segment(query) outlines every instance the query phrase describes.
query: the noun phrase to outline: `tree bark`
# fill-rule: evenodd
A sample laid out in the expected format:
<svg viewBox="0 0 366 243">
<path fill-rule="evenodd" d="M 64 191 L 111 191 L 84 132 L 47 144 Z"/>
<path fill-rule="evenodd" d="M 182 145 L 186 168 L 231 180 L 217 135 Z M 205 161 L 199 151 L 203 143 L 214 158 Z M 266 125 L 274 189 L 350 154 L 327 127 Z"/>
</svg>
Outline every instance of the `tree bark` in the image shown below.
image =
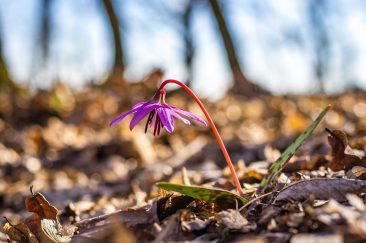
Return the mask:
<svg viewBox="0 0 366 243">
<path fill-rule="evenodd" d="M 48 58 L 49 52 L 50 31 L 51 7 L 51 1 L 53 0 L 43 0 L 42 3 L 42 17 L 41 15 L 42 20 L 41 21 L 40 36 L 42 56 L 42 61 L 44 67 L 46 63 Z"/>
<path fill-rule="evenodd" d="M 191 23 L 191 19 L 193 4 L 193 0 L 189 0 L 187 4 L 186 8 L 183 14 L 182 19 L 184 30 L 184 35 L 185 53 L 185 57 L 184 57 L 187 70 L 187 79 L 186 83 L 188 87 L 191 87 L 193 74 L 192 73 L 192 64 L 194 53 L 194 48 L 192 38 Z"/>
<path fill-rule="evenodd" d="M 222 38 L 226 52 L 227 59 L 228 59 L 231 70 L 234 83 L 231 91 L 236 93 L 245 94 L 250 94 L 254 92 L 266 92 L 261 88 L 254 84 L 249 81 L 242 71 L 236 53 L 233 41 L 226 22 L 221 9 L 217 0 L 209 0 L 210 5 L 215 17 L 216 22 Z"/>
<path fill-rule="evenodd" d="M 311 36 L 313 37 L 314 49 L 314 57 L 313 64 L 314 74 L 318 82 L 318 88 L 320 92 L 325 92 L 325 77 L 327 73 L 329 64 L 330 54 L 330 41 L 328 35 L 326 26 L 324 21 L 324 16 L 327 9 L 327 4 L 325 0 L 313 0 L 309 3 L 308 12 L 308 16 L 309 22 L 311 29 Z"/>
<path fill-rule="evenodd" d="M 113 72 L 117 71 L 122 72 L 123 72 L 124 68 L 124 63 L 123 52 L 121 36 L 120 25 L 119 20 L 114 9 L 113 5 L 111 0 L 103 0 L 103 4 L 105 8 L 108 18 L 109 22 L 113 35 L 114 44 L 115 50 L 114 62 L 113 67 Z"/>
<path fill-rule="evenodd" d="M 19 89 L 10 76 L 7 67 L 2 51 L 2 46 L 1 29 L 0 30 L 0 91 L 16 91 Z M 1 23 L 0 22 L 0 27 L 1 27 Z"/>
</svg>

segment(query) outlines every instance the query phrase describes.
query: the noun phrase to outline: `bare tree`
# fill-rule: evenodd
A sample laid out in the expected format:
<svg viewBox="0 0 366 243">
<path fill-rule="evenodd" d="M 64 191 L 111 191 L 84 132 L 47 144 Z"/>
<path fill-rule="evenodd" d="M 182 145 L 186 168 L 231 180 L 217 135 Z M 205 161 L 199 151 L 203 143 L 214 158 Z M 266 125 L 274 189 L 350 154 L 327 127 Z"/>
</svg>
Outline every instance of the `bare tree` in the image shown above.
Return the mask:
<svg viewBox="0 0 366 243">
<path fill-rule="evenodd" d="M 49 48 L 51 24 L 51 8 L 52 0 L 42 0 L 41 20 L 40 33 L 40 39 L 42 55 L 42 61 L 44 66 L 47 61 L 49 53 Z"/>
<path fill-rule="evenodd" d="M 328 70 L 329 63 L 330 57 L 330 41 L 327 30 L 324 17 L 325 17 L 327 9 L 327 4 L 326 0 L 311 0 L 307 12 L 311 31 L 310 35 L 313 39 L 314 49 L 314 54 L 313 67 L 315 76 L 318 81 L 318 85 L 321 92 L 324 92 L 324 86 L 325 76 Z"/>
<path fill-rule="evenodd" d="M 18 87 L 14 82 L 10 76 L 3 54 L 2 49 L 2 40 L 1 21 L 0 23 L 0 90 L 10 91 L 14 91 L 18 90 Z"/>
<path fill-rule="evenodd" d="M 179 10 L 168 7 L 167 2 L 163 0 L 157 1 L 146 1 L 140 0 L 141 5 L 143 2 L 147 8 L 156 12 L 157 19 L 162 23 L 168 23 L 174 27 L 172 28 L 178 29 L 183 43 L 183 57 L 185 65 L 187 72 L 187 76 L 185 81 L 186 85 L 191 86 L 192 82 L 193 74 L 193 62 L 195 51 L 195 47 L 193 42 L 192 17 L 194 7 L 197 5 L 205 1 L 191 0 L 181 1 L 185 3 L 183 7 Z M 157 68 L 159 74 L 163 69 Z M 153 76 L 155 76 L 155 70 L 152 71 Z"/>
<path fill-rule="evenodd" d="M 225 19 L 222 12 L 221 8 L 217 0 L 209 0 L 209 3 L 214 14 L 216 22 L 222 38 L 226 52 L 227 59 L 228 59 L 231 70 L 234 83 L 233 88 L 232 86 L 232 91 L 236 93 L 246 94 L 250 94 L 254 92 L 265 92 L 263 89 L 254 84 L 249 81 L 242 71 L 240 67 L 239 60 L 236 54 L 235 47 Z"/>
<path fill-rule="evenodd" d="M 188 0 L 186 8 L 182 16 L 182 21 L 184 29 L 184 33 L 183 35 L 185 47 L 185 53 L 184 57 L 188 75 L 187 78 L 186 85 L 191 86 L 193 75 L 192 67 L 194 54 L 194 50 L 191 26 L 191 22 L 193 6 L 194 3 L 193 0 Z"/>
<path fill-rule="evenodd" d="M 103 0 L 103 5 L 106 11 L 107 16 L 109 21 L 109 23 L 113 36 L 114 47 L 115 51 L 113 68 L 112 72 L 112 76 L 113 75 L 121 76 L 123 73 L 125 65 L 124 62 L 124 57 L 122 45 L 122 41 L 120 27 L 121 25 L 114 8 L 111 0 Z M 122 82 L 122 78 L 117 79 Z"/>
</svg>

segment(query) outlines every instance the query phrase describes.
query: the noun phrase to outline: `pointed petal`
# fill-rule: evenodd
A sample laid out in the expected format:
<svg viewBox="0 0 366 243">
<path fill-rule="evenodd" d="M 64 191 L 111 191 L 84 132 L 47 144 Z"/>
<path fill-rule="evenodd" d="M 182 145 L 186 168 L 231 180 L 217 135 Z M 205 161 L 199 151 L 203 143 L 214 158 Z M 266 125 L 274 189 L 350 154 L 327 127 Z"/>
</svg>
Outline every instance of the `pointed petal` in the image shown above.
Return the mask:
<svg viewBox="0 0 366 243">
<path fill-rule="evenodd" d="M 157 108 L 158 114 L 156 115 L 159 115 L 161 121 L 165 129 L 170 133 L 174 131 L 174 123 L 172 115 L 170 112 L 170 109 L 165 108 L 167 107 L 162 107 L 158 109 Z"/>
<path fill-rule="evenodd" d="M 173 117 L 174 117 L 184 122 L 185 124 L 190 125 L 191 125 L 191 122 L 188 120 L 179 115 L 178 113 L 173 110 L 170 110 L 171 113 Z"/>
<path fill-rule="evenodd" d="M 115 119 L 110 122 L 109 125 L 110 126 L 111 126 L 117 123 L 127 116 L 128 115 L 134 112 L 135 111 L 131 110 L 129 111 L 124 113 L 119 116 Z"/>
<path fill-rule="evenodd" d="M 206 122 L 202 119 L 195 115 L 187 111 L 185 111 L 173 106 L 167 105 L 172 110 L 183 115 L 192 119 L 206 126 L 207 126 Z"/>
<path fill-rule="evenodd" d="M 109 123 L 109 126 L 111 126 L 117 123 L 123 119 L 128 115 L 132 113 L 137 112 L 139 108 L 140 108 L 146 103 L 146 104 L 151 102 L 149 101 L 147 102 L 140 102 L 134 105 L 131 109 L 131 110 L 122 114 L 113 120 Z"/>
<path fill-rule="evenodd" d="M 153 110 L 160 105 L 157 103 L 152 103 L 154 104 L 148 103 L 150 104 L 143 105 L 137 110 L 135 114 L 130 123 L 130 130 L 132 130 L 137 124 L 139 122 L 147 115 Z"/>
<path fill-rule="evenodd" d="M 109 125 L 111 126 L 117 123 L 123 119 L 128 115 L 135 112 L 140 108 L 142 104 L 136 104 L 131 110 L 122 114 L 110 122 Z"/>
<path fill-rule="evenodd" d="M 132 107 L 132 109 L 139 108 L 145 104 L 147 105 L 148 104 L 152 102 L 148 101 L 143 101 L 141 102 L 140 102 L 136 104 Z"/>
</svg>

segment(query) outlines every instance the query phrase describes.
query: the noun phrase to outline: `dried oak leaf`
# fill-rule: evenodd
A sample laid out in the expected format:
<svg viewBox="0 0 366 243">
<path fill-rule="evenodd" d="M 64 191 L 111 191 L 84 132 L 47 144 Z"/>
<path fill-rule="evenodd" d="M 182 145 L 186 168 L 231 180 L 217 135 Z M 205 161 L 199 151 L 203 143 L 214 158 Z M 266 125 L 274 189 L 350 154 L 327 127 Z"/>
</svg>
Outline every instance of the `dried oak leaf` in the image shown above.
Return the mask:
<svg viewBox="0 0 366 243">
<path fill-rule="evenodd" d="M 314 178 L 312 179 L 304 180 L 296 182 L 288 186 L 281 190 L 274 201 L 274 205 L 283 202 L 304 201 L 310 198 L 311 194 L 315 199 L 322 200 L 327 200 L 332 198 L 338 201 L 345 201 L 347 200 L 345 196 L 348 193 L 352 193 L 357 194 L 366 192 L 366 181 L 362 180 L 343 179 L 337 178 L 332 179 L 328 178 Z"/>
<path fill-rule="evenodd" d="M 218 222 L 226 227 L 231 230 L 238 230 L 242 229 L 249 224 L 248 220 L 239 213 L 241 212 L 232 209 L 228 209 L 219 213 L 216 217 L 217 217 Z"/>
<path fill-rule="evenodd" d="M 347 221 L 348 227 L 349 225 L 348 230 L 353 234 L 361 236 L 361 238 L 365 239 L 366 235 L 366 219 L 365 212 L 363 211 L 355 210 L 354 208 L 343 205 L 333 200 L 331 200 L 321 208 L 325 212 L 329 214 L 333 214 L 336 213 L 338 214 Z"/>
<path fill-rule="evenodd" d="M 346 174 L 346 177 L 350 179 L 355 179 L 366 180 L 366 168 L 361 166 L 355 166 L 351 168 L 353 169 L 348 170 Z"/>
<path fill-rule="evenodd" d="M 42 194 L 38 192 L 34 194 L 31 187 L 31 196 L 26 197 L 25 204 L 28 211 L 37 214 L 40 218 L 55 219 L 57 218 L 58 211 L 57 208 L 50 204 Z"/>
<path fill-rule="evenodd" d="M 187 232 L 198 231 L 206 229 L 211 222 L 211 220 L 204 220 L 197 218 L 186 221 L 182 221 L 181 224 L 182 230 Z"/>
<path fill-rule="evenodd" d="M 366 167 L 366 158 L 358 157 L 348 145 L 348 141 L 347 136 L 343 131 L 337 130 L 331 130 L 326 128 L 326 131 L 329 133 L 328 140 L 332 150 L 331 152 L 332 158 L 329 168 L 330 167 L 333 171 L 348 170 L 355 166 L 361 166 Z"/>
<path fill-rule="evenodd" d="M 26 224 L 22 223 L 21 223 L 14 225 L 9 222 L 9 221 L 3 226 L 4 234 L 5 232 L 8 236 L 10 240 L 22 243 L 37 243 L 39 242 L 35 236 L 30 230 Z"/>
<path fill-rule="evenodd" d="M 42 194 L 38 192 L 34 194 L 31 186 L 31 196 L 28 196 L 25 201 L 26 207 L 28 211 L 33 213 L 32 215 L 25 219 L 25 223 L 29 228 L 35 235 L 40 242 L 45 243 L 61 243 L 70 241 L 70 236 L 65 234 L 61 225 L 58 220 L 57 216 L 58 212 L 57 208 L 50 204 Z"/>
</svg>

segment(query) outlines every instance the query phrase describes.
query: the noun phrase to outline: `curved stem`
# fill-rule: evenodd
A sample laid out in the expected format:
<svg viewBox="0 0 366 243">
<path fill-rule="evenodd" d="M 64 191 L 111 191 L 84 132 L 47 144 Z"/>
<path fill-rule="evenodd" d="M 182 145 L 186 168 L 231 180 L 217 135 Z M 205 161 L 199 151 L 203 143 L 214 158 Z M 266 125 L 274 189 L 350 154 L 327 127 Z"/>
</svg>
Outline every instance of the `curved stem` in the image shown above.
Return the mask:
<svg viewBox="0 0 366 243">
<path fill-rule="evenodd" d="M 231 173 L 233 179 L 239 194 L 242 196 L 244 195 L 240 182 L 229 155 L 221 137 L 211 117 L 201 101 L 200 100 L 190 88 L 183 83 L 179 81 L 171 79 L 167 80 L 166 80 L 160 85 L 159 90 L 163 90 L 165 86 L 169 83 L 174 83 L 180 86 L 194 99 L 201 109 L 206 117 L 211 128 L 214 134 L 220 148 L 223 154 Z"/>
</svg>

